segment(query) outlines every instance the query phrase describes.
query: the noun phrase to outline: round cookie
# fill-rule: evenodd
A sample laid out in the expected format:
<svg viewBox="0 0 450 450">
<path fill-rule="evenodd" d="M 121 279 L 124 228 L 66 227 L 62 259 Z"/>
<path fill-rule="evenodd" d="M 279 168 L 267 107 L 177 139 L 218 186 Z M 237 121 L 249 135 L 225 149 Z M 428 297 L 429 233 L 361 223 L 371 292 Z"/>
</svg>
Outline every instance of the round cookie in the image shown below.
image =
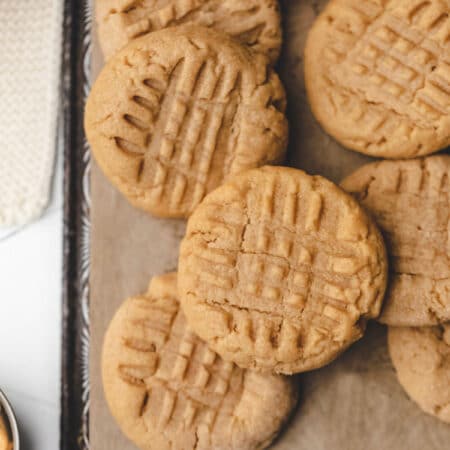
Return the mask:
<svg viewBox="0 0 450 450">
<path fill-rule="evenodd" d="M 141 450 L 201 449 L 245 450 L 265 448 L 270 444 L 292 411 L 297 401 L 296 385 L 287 378 L 270 374 L 264 375 L 241 369 L 231 363 L 224 361 L 189 329 L 177 298 L 176 273 L 152 278 L 147 294 L 129 299 L 121 306 L 111 323 L 105 337 L 102 360 L 104 391 L 111 411 L 122 430 Z"/>
<path fill-rule="evenodd" d="M 179 290 L 182 307 L 193 330 L 225 359 L 236 363 L 242 367 L 288 374 L 314 369 L 325 365 L 363 335 L 366 319 L 378 317 L 386 284 L 386 258 L 382 239 L 376 228 L 353 198 L 322 177 L 308 175 L 302 171 L 280 167 L 265 167 L 240 174 L 208 195 L 189 219 L 186 235 L 181 245 L 179 263 Z"/>
<path fill-rule="evenodd" d="M 265 58 L 255 55 L 225 35 L 201 27 L 184 26 L 151 33 L 132 42 L 104 67 L 93 87 L 87 102 L 85 117 L 86 134 L 97 162 L 110 180 L 134 205 L 156 215 L 166 217 L 187 217 L 206 194 L 219 185 L 231 174 L 281 160 L 287 145 L 287 121 L 285 115 L 285 92 L 278 77 L 273 70 L 267 67 Z"/>
<path fill-rule="evenodd" d="M 449 196 L 450 157 L 446 155 L 438 155 L 420 159 L 403 161 L 383 161 L 364 166 L 342 181 L 342 187 L 351 194 L 371 213 L 384 235 L 390 260 L 390 281 L 379 321 L 394 326 L 426 326 L 450 321 L 450 243 L 448 235 L 450 207 Z"/>
<path fill-rule="evenodd" d="M 307 91 L 313 113 L 326 131 L 346 147 L 369 155 L 387 158 L 409 158 L 426 155 L 450 145 L 450 57 L 448 46 L 450 20 L 448 1 L 436 0 L 425 1 L 411 0 L 331 0 L 310 31 L 305 49 L 305 74 Z"/>
<path fill-rule="evenodd" d="M 440 326 L 419 328 L 399 327 L 389 327 L 388 336 L 389 352 L 400 383 L 411 398 L 427 413 L 432 415 L 445 422 L 450 423 L 450 324 Z"/>
<path fill-rule="evenodd" d="M 240 43 L 248 46 L 254 51 L 266 54 L 272 63 L 276 63 L 282 42 L 281 21 L 278 0 L 146 0 L 142 1 L 128 0 L 96 0 L 96 18 L 98 26 L 99 39 L 105 58 L 108 59 L 132 40 L 145 34 L 176 25 L 185 24 L 194 24 L 213 28 L 231 35 Z"/>
</svg>

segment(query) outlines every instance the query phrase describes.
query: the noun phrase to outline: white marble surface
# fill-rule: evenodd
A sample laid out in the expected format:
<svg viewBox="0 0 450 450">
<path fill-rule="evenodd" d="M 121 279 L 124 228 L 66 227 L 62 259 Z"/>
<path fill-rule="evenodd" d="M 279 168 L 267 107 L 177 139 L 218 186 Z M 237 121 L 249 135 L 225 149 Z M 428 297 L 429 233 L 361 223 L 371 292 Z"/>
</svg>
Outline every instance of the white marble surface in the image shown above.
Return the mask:
<svg viewBox="0 0 450 450">
<path fill-rule="evenodd" d="M 9 398 L 18 418 L 22 442 L 21 450 L 57 450 L 59 446 L 59 418 L 61 327 L 62 243 L 62 210 L 63 206 L 62 183 L 62 151 L 58 151 L 51 203 L 41 218 L 27 226 L 6 230 L 0 228 L 0 387 Z"/>
</svg>

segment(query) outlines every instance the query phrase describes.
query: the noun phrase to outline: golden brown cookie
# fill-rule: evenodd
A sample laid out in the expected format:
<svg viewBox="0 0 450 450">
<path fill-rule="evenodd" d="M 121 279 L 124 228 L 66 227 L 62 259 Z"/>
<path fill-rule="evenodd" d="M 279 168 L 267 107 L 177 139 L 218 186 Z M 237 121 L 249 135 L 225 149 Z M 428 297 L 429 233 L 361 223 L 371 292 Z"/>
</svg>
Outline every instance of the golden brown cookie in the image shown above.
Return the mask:
<svg viewBox="0 0 450 450">
<path fill-rule="evenodd" d="M 307 90 L 313 113 L 326 131 L 346 147 L 366 154 L 388 158 L 409 158 L 429 154 L 450 145 L 450 30 L 449 3 L 445 0 L 331 0 L 310 31 L 305 52 L 305 73 Z"/>
<path fill-rule="evenodd" d="M 384 161 L 363 166 L 342 182 L 343 188 L 354 195 L 359 202 L 371 213 L 384 235 L 390 260 L 390 281 L 380 319 L 383 323 L 396 326 L 426 326 L 450 321 L 450 244 L 448 232 L 450 208 L 449 196 L 450 156 L 440 155 L 421 159 L 402 161 Z"/>
<path fill-rule="evenodd" d="M 222 449 L 232 450 L 261 449 L 267 447 L 277 434 L 297 403 L 297 389 L 293 381 L 281 376 L 265 375 L 241 369 L 231 363 L 224 361 L 190 330 L 179 306 L 175 273 L 153 278 L 146 294 L 127 300 L 117 312 L 108 329 L 104 342 L 102 368 L 105 394 L 111 411 L 124 433 L 142 450 L 163 450 L 177 449 L 192 450 Z"/>
<path fill-rule="evenodd" d="M 273 64 L 277 60 L 282 40 L 281 23 L 278 0 L 140 0 L 96 0 L 96 15 L 100 44 L 106 59 L 108 59 L 132 40 L 145 34 L 176 25 L 189 23 L 213 28 L 231 35 L 240 43 L 248 46 L 254 51 L 266 54 Z"/>
<path fill-rule="evenodd" d="M 190 26 L 184 26 L 155 32 L 133 41 L 104 67 L 93 87 L 86 106 L 85 127 L 88 139 L 97 162 L 111 181 L 134 205 L 158 216 L 173 217 L 188 216 L 206 193 L 218 186 L 231 174 L 283 159 L 287 141 L 287 122 L 285 116 L 285 93 L 277 75 L 266 64 L 265 59 L 254 55 L 227 36 L 211 30 Z"/>
<path fill-rule="evenodd" d="M 450 324 L 440 326 L 419 328 L 399 327 L 389 327 L 388 337 L 389 351 L 400 383 L 411 398 L 427 413 L 432 415 L 445 422 L 450 423 Z"/>
<path fill-rule="evenodd" d="M 236 363 L 242 367 L 288 374 L 314 369 L 325 365 L 363 335 L 366 319 L 378 316 L 386 284 L 386 260 L 383 242 L 379 232 L 353 198 L 322 177 L 310 176 L 300 170 L 278 167 L 266 167 L 241 173 L 207 196 L 189 219 L 186 235 L 181 245 L 179 264 L 179 290 L 181 302 L 189 323 L 197 334 L 225 359 Z"/>
</svg>

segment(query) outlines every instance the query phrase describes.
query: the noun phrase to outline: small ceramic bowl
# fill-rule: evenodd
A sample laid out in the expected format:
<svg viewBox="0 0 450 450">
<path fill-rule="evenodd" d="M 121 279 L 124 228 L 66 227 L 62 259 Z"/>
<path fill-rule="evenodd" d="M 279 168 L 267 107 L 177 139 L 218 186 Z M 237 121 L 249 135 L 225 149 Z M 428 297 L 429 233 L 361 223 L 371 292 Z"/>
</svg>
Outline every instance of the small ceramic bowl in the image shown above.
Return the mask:
<svg viewBox="0 0 450 450">
<path fill-rule="evenodd" d="M 0 410 L 4 415 L 11 432 L 11 435 L 13 443 L 13 450 L 20 450 L 20 444 L 18 428 L 17 421 L 13 410 L 7 398 L 4 393 L 0 389 Z"/>
</svg>

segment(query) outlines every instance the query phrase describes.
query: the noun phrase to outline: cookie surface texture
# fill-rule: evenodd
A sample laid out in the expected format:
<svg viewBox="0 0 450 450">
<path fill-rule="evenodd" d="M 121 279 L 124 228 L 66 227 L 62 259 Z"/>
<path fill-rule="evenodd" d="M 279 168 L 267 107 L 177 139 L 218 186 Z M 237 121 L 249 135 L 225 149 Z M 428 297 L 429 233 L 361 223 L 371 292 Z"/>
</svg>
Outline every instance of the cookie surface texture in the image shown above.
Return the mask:
<svg viewBox="0 0 450 450">
<path fill-rule="evenodd" d="M 450 207 L 449 196 L 450 157 L 446 155 L 438 155 L 420 159 L 403 161 L 385 161 L 364 166 L 345 179 L 342 184 L 344 189 L 355 196 L 373 217 L 384 235 L 390 260 L 390 279 L 382 311 L 379 320 L 384 323 L 396 326 L 424 326 L 442 323 L 450 320 L 450 298 L 448 294 L 450 287 L 450 247 L 448 235 Z"/>
<path fill-rule="evenodd" d="M 141 1 L 129 0 L 96 0 L 96 17 L 100 42 L 105 58 L 108 59 L 129 42 L 145 34 L 176 25 L 187 24 L 194 24 L 213 28 L 228 34 L 244 45 L 248 46 L 254 51 L 266 54 L 272 63 L 277 60 L 282 42 L 281 21 L 278 0 L 145 0 Z"/>
<path fill-rule="evenodd" d="M 223 449 L 231 450 L 262 449 L 270 444 L 296 404 L 297 394 L 295 384 L 287 378 L 274 375 L 264 375 L 241 369 L 235 365 L 224 361 L 189 329 L 177 298 L 176 274 L 167 274 L 152 279 L 148 292 L 144 295 L 128 299 L 117 312 L 108 329 L 104 343 L 102 367 L 105 394 L 112 413 L 124 433 L 142 450 L 162 450 L 177 449 L 190 450 Z"/>
<path fill-rule="evenodd" d="M 440 326 L 419 328 L 401 327 L 389 327 L 388 338 L 389 352 L 400 383 L 411 398 L 427 413 L 432 415 L 445 422 L 450 423 L 450 324 Z"/>
<path fill-rule="evenodd" d="M 369 155 L 387 158 L 409 158 L 426 155 L 450 145 L 450 5 L 448 0 L 331 0 L 310 31 L 305 52 L 305 74 L 307 91 L 313 113 L 325 130 L 344 146 Z"/>
<path fill-rule="evenodd" d="M 132 42 L 106 65 L 95 82 L 87 103 L 85 118 L 85 128 L 94 156 L 108 178 L 134 205 L 158 216 L 171 217 L 184 217 L 189 215 L 205 194 L 219 185 L 231 174 L 283 159 L 287 141 L 287 121 L 285 117 L 285 93 L 278 76 L 267 66 L 264 58 L 255 56 L 225 35 L 198 27 L 184 26 L 152 33 Z"/>
<path fill-rule="evenodd" d="M 179 290 L 182 306 L 189 322 L 197 334 L 225 359 L 244 367 L 289 374 L 318 368 L 329 362 L 363 334 L 366 320 L 379 314 L 386 282 L 386 260 L 384 246 L 379 232 L 355 201 L 334 184 L 321 177 L 314 177 L 298 170 L 279 167 L 265 167 L 240 174 L 207 196 L 188 221 L 187 232 L 181 246 L 179 264 Z"/>
</svg>

